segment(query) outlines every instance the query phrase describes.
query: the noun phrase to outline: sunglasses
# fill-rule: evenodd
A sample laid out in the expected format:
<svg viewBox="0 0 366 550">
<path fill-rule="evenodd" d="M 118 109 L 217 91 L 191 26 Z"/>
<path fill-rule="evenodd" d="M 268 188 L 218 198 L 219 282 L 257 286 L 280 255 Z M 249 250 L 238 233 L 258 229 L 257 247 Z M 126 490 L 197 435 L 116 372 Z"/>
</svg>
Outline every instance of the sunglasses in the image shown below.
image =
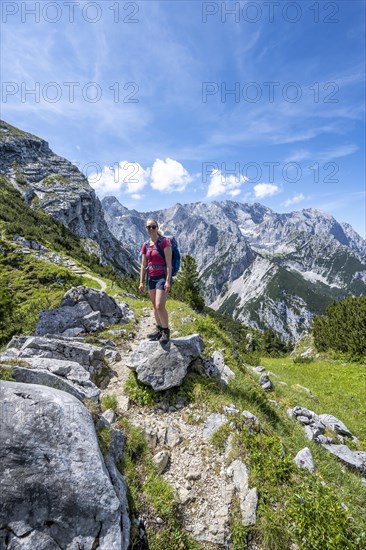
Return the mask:
<svg viewBox="0 0 366 550">
<path fill-rule="evenodd" d="M 147 224 L 146 229 L 150 230 L 151 229 L 155 230 L 157 227 L 156 225 L 148 225 Z"/>
</svg>

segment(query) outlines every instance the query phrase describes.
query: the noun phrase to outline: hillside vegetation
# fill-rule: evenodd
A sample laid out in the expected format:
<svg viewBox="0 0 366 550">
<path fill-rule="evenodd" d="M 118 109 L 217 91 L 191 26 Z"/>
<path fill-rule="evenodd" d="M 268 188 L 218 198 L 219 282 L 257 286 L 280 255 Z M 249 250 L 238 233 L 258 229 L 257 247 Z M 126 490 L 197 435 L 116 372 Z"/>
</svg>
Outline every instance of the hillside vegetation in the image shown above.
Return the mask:
<svg viewBox="0 0 366 550">
<path fill-rule="evenodd" d="M 15 235 L 19 235 L 30 241 L 34 241 L 61 255 L 65 259 L 71 259 L 93 275 L 101 275 L 108 278 L 109 285 L 114 281 L 124 285 L 126 290 L 134 286 L 134 281 L 128 277 L 121 279 L 109 265 L 101 265 L 98 257 L 86 251 L 80 238 L 73 234 L 61 223 L 53 219 L 40 209 L 31 207 L 25 203 L 22 196 L 7 180 L 4 176 L 0 176 L 0 345 L 5 344 L 14 334 L 29 333 L 35 330 L 39 312 L 42 309 L 57 307 L 62 296 L 69 288 L 82 284 L 92 287 L 100 286 L 92 280 L 80 277 L 64 267 L 23 252 L 22 247 L 13 241 Z"/>
<path fill-rule="evenodd" d="M 232 435 L 231 451 L 226 459 L 228 464 L 240 457 L 248 466 L 250 487 L 258 487 L 259 499 L 256 524 L 251 527 L 242 527 L 239 505 L 232 506 L 230 526 L 233 550 L 245 550 L 249 537 L 264 550 L 294 550 L 294 545 L 300 550 L 363 550 L 366 546 L 366 521 L 365 517 L 366 491 L 359 473 L 348 470 L 322 447 L 306 438 L 302 426 L 287 416 L 286 409 L 297 404 L 321 413 L 334 414 L 350 428 L 361 442 L 352 444 L 353 450 L 365 450 L 365 364 L 355 361 L 351 364 L 345 359 L 339 360 L 324 353 L 307 363 L 297 363 L 273 333 L 263 335 L 251 330 L 251 339 L 247 339 L 248 329 L 241 324 L 208 310 L 201 314 L 184 302 L 172 298 L 167 301 L 173 335 L 179 337 L 199 332 L 204 342 L 204 356 L 209 357 L 215 350 L 220 350 L 226 363 L 236 375 L 225 388 L 215 378 L 207 378 L 196 372 L 189 372 L 180 387 L 161 392 L 155 392 L 137 380 L 135 373 L 130 374 L 126 386 L 131 402 L 145 411 L 151 411 L 162 398 L 173 404 L 178 396 L 184 396 L 193 407 L 185 413 L 186 421 L 195 424 L 210 412 L 222 413 L 224 406 L 232 404 L 257 416 L 264 430 L 249 430 L 241 414 L 232 414 L 231 421 L 215 432 L 211 442 L 220 453 L 224 453 L 228 437 Z M 0 247 L 0 324 L 2 344 L 16 332 L 33 332 L 40 308 L 57 306 L 65 290 L 81 282 L 81 278 L 65 268 L 42 261 L 29 254 L 25 255 L 12 240 L 16 233 L 75 259 L 92 275 L 100 274 L 107 286 L 107 292 L 128 303 L 133 310 L 139 323 L 143 323 L 143 310 L 149 306 L 148 299 L 124 295 L 135 285 L 129 280 L 106 276 L 114 272 L 100 265 L 98 259 L 85 253 L 80 239 L 42 212 L 27 206 L 18 192 L 3 178 L 0 187 L 1 196 L 0 219 L 1 238 Z M 146 510 L 163 520 L 148 531 L 150 550 L 203 550 L 207 548 L 192 540 L 183 530 L 179 517 L 179 506 L 171 486 L 152 473 L 149 455 L 140 432 L 122 420 L 121 427 L 126 437 L 126 457 L 120 467 L 129 485 L 131 511 Z M 274 387 L 270 394 L 261 389 L 251 366 L 261 364 L 276 375 L 272 378 Z M 310 447 L 316 466 L 316 473 L 299 469 L 292 460 L 303 447 Z M 96 336 L 111 338 L 120 343 L 113 330 L 88 337 L 91 343 Z M 101 448 L 108 445 L 108 432 L 99 433 Z M 126 328 L 131 339 L 136 328 L 131 322 Z M 104 404 L 109 407 L 115 402 L 112 395 Z M 133 538 L 130 550 L 138 550 L 137 542 Z M 305 390 L 299 388 L 298 384 L 310 390 L 315 399 Z"/>
<path fill-rule="evenodd" d="M 348 365 L 325 356 L 310 365 L 294 363 L 293 357 L 285 356 L 280 358 L 262 357 L 260 362 L 279 377 L 273 376 L 274 390 L 268 394 L 261 390 L 244 353 L 233 337 L 235 331 L 224 328 L 225 318 L 215 315 L 197 313 L 186 304 L 170 299 L 168 303 L 172 327 L 178 337 L 200 332 L 205 344 L 204 355 L 208 357 L 215 350 L 220 349 L 227 365 L 237 374 L 226 389 L 212 379 L 206 379 L 195 373 L 190 373 L 180 387 L 163 392 L 156 392 L 139 382 L 134 373 L 130 374 L 127 388 L 132 402 L 148 411 L 164 398 L 173 405 L 178 395 L 184 395 L 196 410 L 204 415 L 210 412 L 222 413 L 224 406 L 233 404 L 240 409 L 248 410 L 257 416 L 264 428 L 263 432 L 250 433 L 241 415 L 232 415 L 231 427 L 222 427 L 213 437 L 213 443 L 223 453 L 230 433 L 235 435 L 227 463 L 240 456 L 250 468 L 250 486 L 259 486 L 259 502 L 256 525 L 251 528 L 243 528 L 238 510 L 233 509 L 231 529 L 234 550 L 245 549 L 249 534 L 264 550 L 289 550 L 296 541 L 298 549 L 324 550 L 364 549 L 366 542 L 366 524 L 364 513 L 366 490 L 362 485 L 360 474 L 350 471 L 316 443 L 308 441 L 301 426 L 288 418 L 286 410 L 289 406 L 302 405 L 320 413 L 333 414 L 345 422 L 360 440 L 365 439 L 364 377 L 365 367 L 361 364 Z M 134 465 L 131 461 L 124 471 L 132 485 L 134 510 L 146 506 L 143 475 L 143 458 L 141 456 Z M 177 540 L 177 525 L 168 521 L 164 522 L 166 531 L 151 534 L 151 541 L 158 540 L 150 547 L 157 550 L 162 541 L 167 550 L 178 548 L 205 548 L 195 543 L 174 546 L 173 540 Z M 316 465 L 315 474 L 299 469 L 292 460 L 298 451 L 306 446 L 310 448 Z M 142 323 L 141 313 L 148 302 L 140 299 L 126 298 Z M 295 388 L 297 384 L 306 385 L 316 397 L 316 403 L 303 389 Z M 197 417 L 189 411 L 186 418 L 194 423 Z M 366 441 L 361 441 L 357 448 L 364 451 Z M 238 322 L 238 333 L 244 329 Z M 279 380 L 286 382 L 288 386 L 280 385 Z"/>
<path fill-rule="evenodd" d="M 314 340 L 317 348 L 322 351 L 332 350 L 346 354 L 352 359 L 361 359 L 366 356 L 366 296 L 351 297 L 340 302 L 333 302 L 327 307 L 325 315 L 315 317 L 313 325 Z"/>
</svg>

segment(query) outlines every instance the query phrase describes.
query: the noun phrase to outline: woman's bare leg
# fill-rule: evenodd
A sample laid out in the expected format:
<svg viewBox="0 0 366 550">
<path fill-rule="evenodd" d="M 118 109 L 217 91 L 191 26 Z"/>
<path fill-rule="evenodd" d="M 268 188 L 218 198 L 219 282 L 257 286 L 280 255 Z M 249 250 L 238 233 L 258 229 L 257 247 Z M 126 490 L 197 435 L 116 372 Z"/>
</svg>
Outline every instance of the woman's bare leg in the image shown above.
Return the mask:
<svg viewBox="0 0 366 550">
<path fill-rule="evenodd" d="M 169 322 L 168 313 L 165 306 L 166 302 L 166 296 L 165 291 L 159 289 L 154 292 L 156 292 L 155 299 L 155 310 L 153 311 L 156 311 L 159 319 L 160 319 L 160 323 L 158 324 L 164 328 L 168 328 L 169 326 Z"/>
<path fill-rule="evenodd" d="M 159 312 L 156 306 L 156 289 L 149 291 L 150 300 L 151 300 L 153 307 L 154 316 L 155 316 L 156 325 L 160 326 L 164 326 L 162 325 L 162 321 L 160 318 Z"/>
</svg>

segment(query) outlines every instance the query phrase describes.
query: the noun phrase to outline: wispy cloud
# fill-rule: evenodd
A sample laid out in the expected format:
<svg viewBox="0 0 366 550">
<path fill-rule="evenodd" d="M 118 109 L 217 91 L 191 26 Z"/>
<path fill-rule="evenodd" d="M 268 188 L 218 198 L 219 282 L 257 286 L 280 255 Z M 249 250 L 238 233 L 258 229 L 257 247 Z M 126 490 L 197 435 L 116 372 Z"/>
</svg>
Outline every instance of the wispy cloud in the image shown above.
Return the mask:
<svg viewBox="0 0 366 550">
<path fill-rule="evenodd" d="M 283 206 L 288 207 L 301 202 L 305 199 L 305 197 L 303 193 L 300 193 L 293 196 L 293 197 L 288 199 L 282 203 Z"/>
<path fill-rule="evenodd" d="M 349 144 L 351 145 L 346 145 L 334 147 L 323 151 L 312 151 L 305 149 L 301 149 L 296 151 L 286 158 L 286 162 L 300 162 L 304 160 L 310 159 L 314 161 L 328 162 L 337 158 L 344 157 L 352 154 L 356 152 L 359 148 L 356 144 Z"/>
</svg>

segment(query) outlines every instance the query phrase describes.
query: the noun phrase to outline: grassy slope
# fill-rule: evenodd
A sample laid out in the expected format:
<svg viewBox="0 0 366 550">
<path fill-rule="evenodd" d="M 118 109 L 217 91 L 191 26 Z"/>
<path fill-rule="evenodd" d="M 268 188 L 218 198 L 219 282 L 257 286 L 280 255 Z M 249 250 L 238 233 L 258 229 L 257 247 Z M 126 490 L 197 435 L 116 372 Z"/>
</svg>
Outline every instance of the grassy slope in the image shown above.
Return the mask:
<svg viewBox="0 0 366 550">
<path fill-rule="evenodd" d="M 216 350 L 221 349 L 226 362 L 237 375 L 226 390 L 213 381 L 194 374 L 188 375 L 180 388 L 166 391 L 164 397 L 174 404 L 177 393 L 186 395 L 191 402 L 206 415 L 209 411 L 222 412 L 224 406 L 233 403 L 239 408 L 249 410 L 258 416 L 265 433 L 249 435 L 242 419 L 233 417 L 234 425 L 237 429 L 230 460 L 241 456 L 249 466 L 250 486 L 258 486 L 259 500 L 257 523 L 250 531 L 264 550 L 289 550 L 293 542 L 297 542 L 299 548 L 309 550 L 328 550 L 363 549 L 366 543 L 366 523 L 364 515 L 366 500 L 366 489 L 362 486 L 360 474 L 349 471 L 336 459 L 318 445 L 307 440 L 301 426 L 288 418 L 286 408 L 291 405 L 300 404 L 321 412 L 333 413 L 346 423 L 361 438 L 364 432 L 362 424 L 362 400 L 364 396 L 364 387 L 362 383 L 362 366 L 350 364 L 349 378 L 344 364 L 337 370 L 338 362 L 320 361 L 316 364 L 318 383 L 316 387 L 310 384 L 311 373 L 305 378 L 300 375 L 309 365 L 296 365 L 296 370 L 291 370 L 293 382 L 309 387 L 320 400 L 319 406 L 310 399 L 306 393 L 276 384 L 274 392 L 267 394 L 259 388 L 256 377 L 244 360 L 232 338 L 219 327 L 213 318 L 203 317 L 184 304 L 169 299 L 168 304 L 172 328 L 182 336 L 198 332 L 204 339 L 206 356 Z M 137 382 L 135 376 L 131 374 L 128 386 L 131 399 L 143 406 L 151 407 L 163 397 Z M 298 451 L 306 446 L 310 447 L 316 466 L 316 474 L 300 471 L 292 461 Z M 241 526 L 237 516 L 232 517 L 233 550 L 243 550 L 248 531 Z M 274 372 L 283 364 L 284 371 L 293 360 L 288 357 L 280 360 L 262 358 L 261 363 Z M 230 431 L 223 429 L 216 437 L 215 444 L 222 449 Z M 351 422 L 349 412 L 353 406 L 359 408 L 359 417 Z M 131 300 L 131 306 L 137 305 L 139 310 L 149 304 L 140 300 Z M 350 385 L 342 401 L 339 397 L 348 378 Z M 276 399 L 280 406 L 275 406 L 269 399 Z M 350 408 L 344 408 L 351 401 Z"/>
<path fill-rule="evenodd" d="M 267 369 L 275 373 L 282 381 L 287 383 L 289 387 L 276 384 L 276 378 L 273 378 L 276 397 L 289 406 L 301 405 L 309 408 L 318 413 L 326 413 L 333 414 L 345 423 L 358 438 L 366 440 L 366 367 L 358 363 L 347 363 L 341 360 L 333 359 L 324 359 L 305 364 L 295 364 L 291 357 L 276 359 L 263 358 L 262 363 Z M 293 387 L 297 384 L 307 387 L 319 401 L 318 403 L 311 399 L 307 393 Z"/>
<path fill-rule="evenodd" d="M 101 288 L 97 282 L 85 276 L 82 278 L 72 273 L 69 269 L 37 259 L 31 254 L 25 254 L 21 252 L 22 247 L 11 241 L 16 233 L 29 240 L 34 240 L 66 258 L 73 259 L 77 265 L 95 277 L 114 277 L 123 285 L 123 280 L 115 275 L 110 267 L 100 265 L 97 257 L 86 252 L 81 240 L 60 223 L 56 221 L 39 209 L 33 209 L 25 203 L 22 196 L 7 180 L 4 176 L 0 176 L 0 345 L 5 344 L 14 334 L 34 332 L 40 310 L 57 307 L 64 293 L 73 286 L 83 284 L 92 288 Z M 108 278 L 105 280 L 113 295 L 112 280 Z M 131 288 L 131 284 L 126 278 L 124 291 Z"/>
</svg>

